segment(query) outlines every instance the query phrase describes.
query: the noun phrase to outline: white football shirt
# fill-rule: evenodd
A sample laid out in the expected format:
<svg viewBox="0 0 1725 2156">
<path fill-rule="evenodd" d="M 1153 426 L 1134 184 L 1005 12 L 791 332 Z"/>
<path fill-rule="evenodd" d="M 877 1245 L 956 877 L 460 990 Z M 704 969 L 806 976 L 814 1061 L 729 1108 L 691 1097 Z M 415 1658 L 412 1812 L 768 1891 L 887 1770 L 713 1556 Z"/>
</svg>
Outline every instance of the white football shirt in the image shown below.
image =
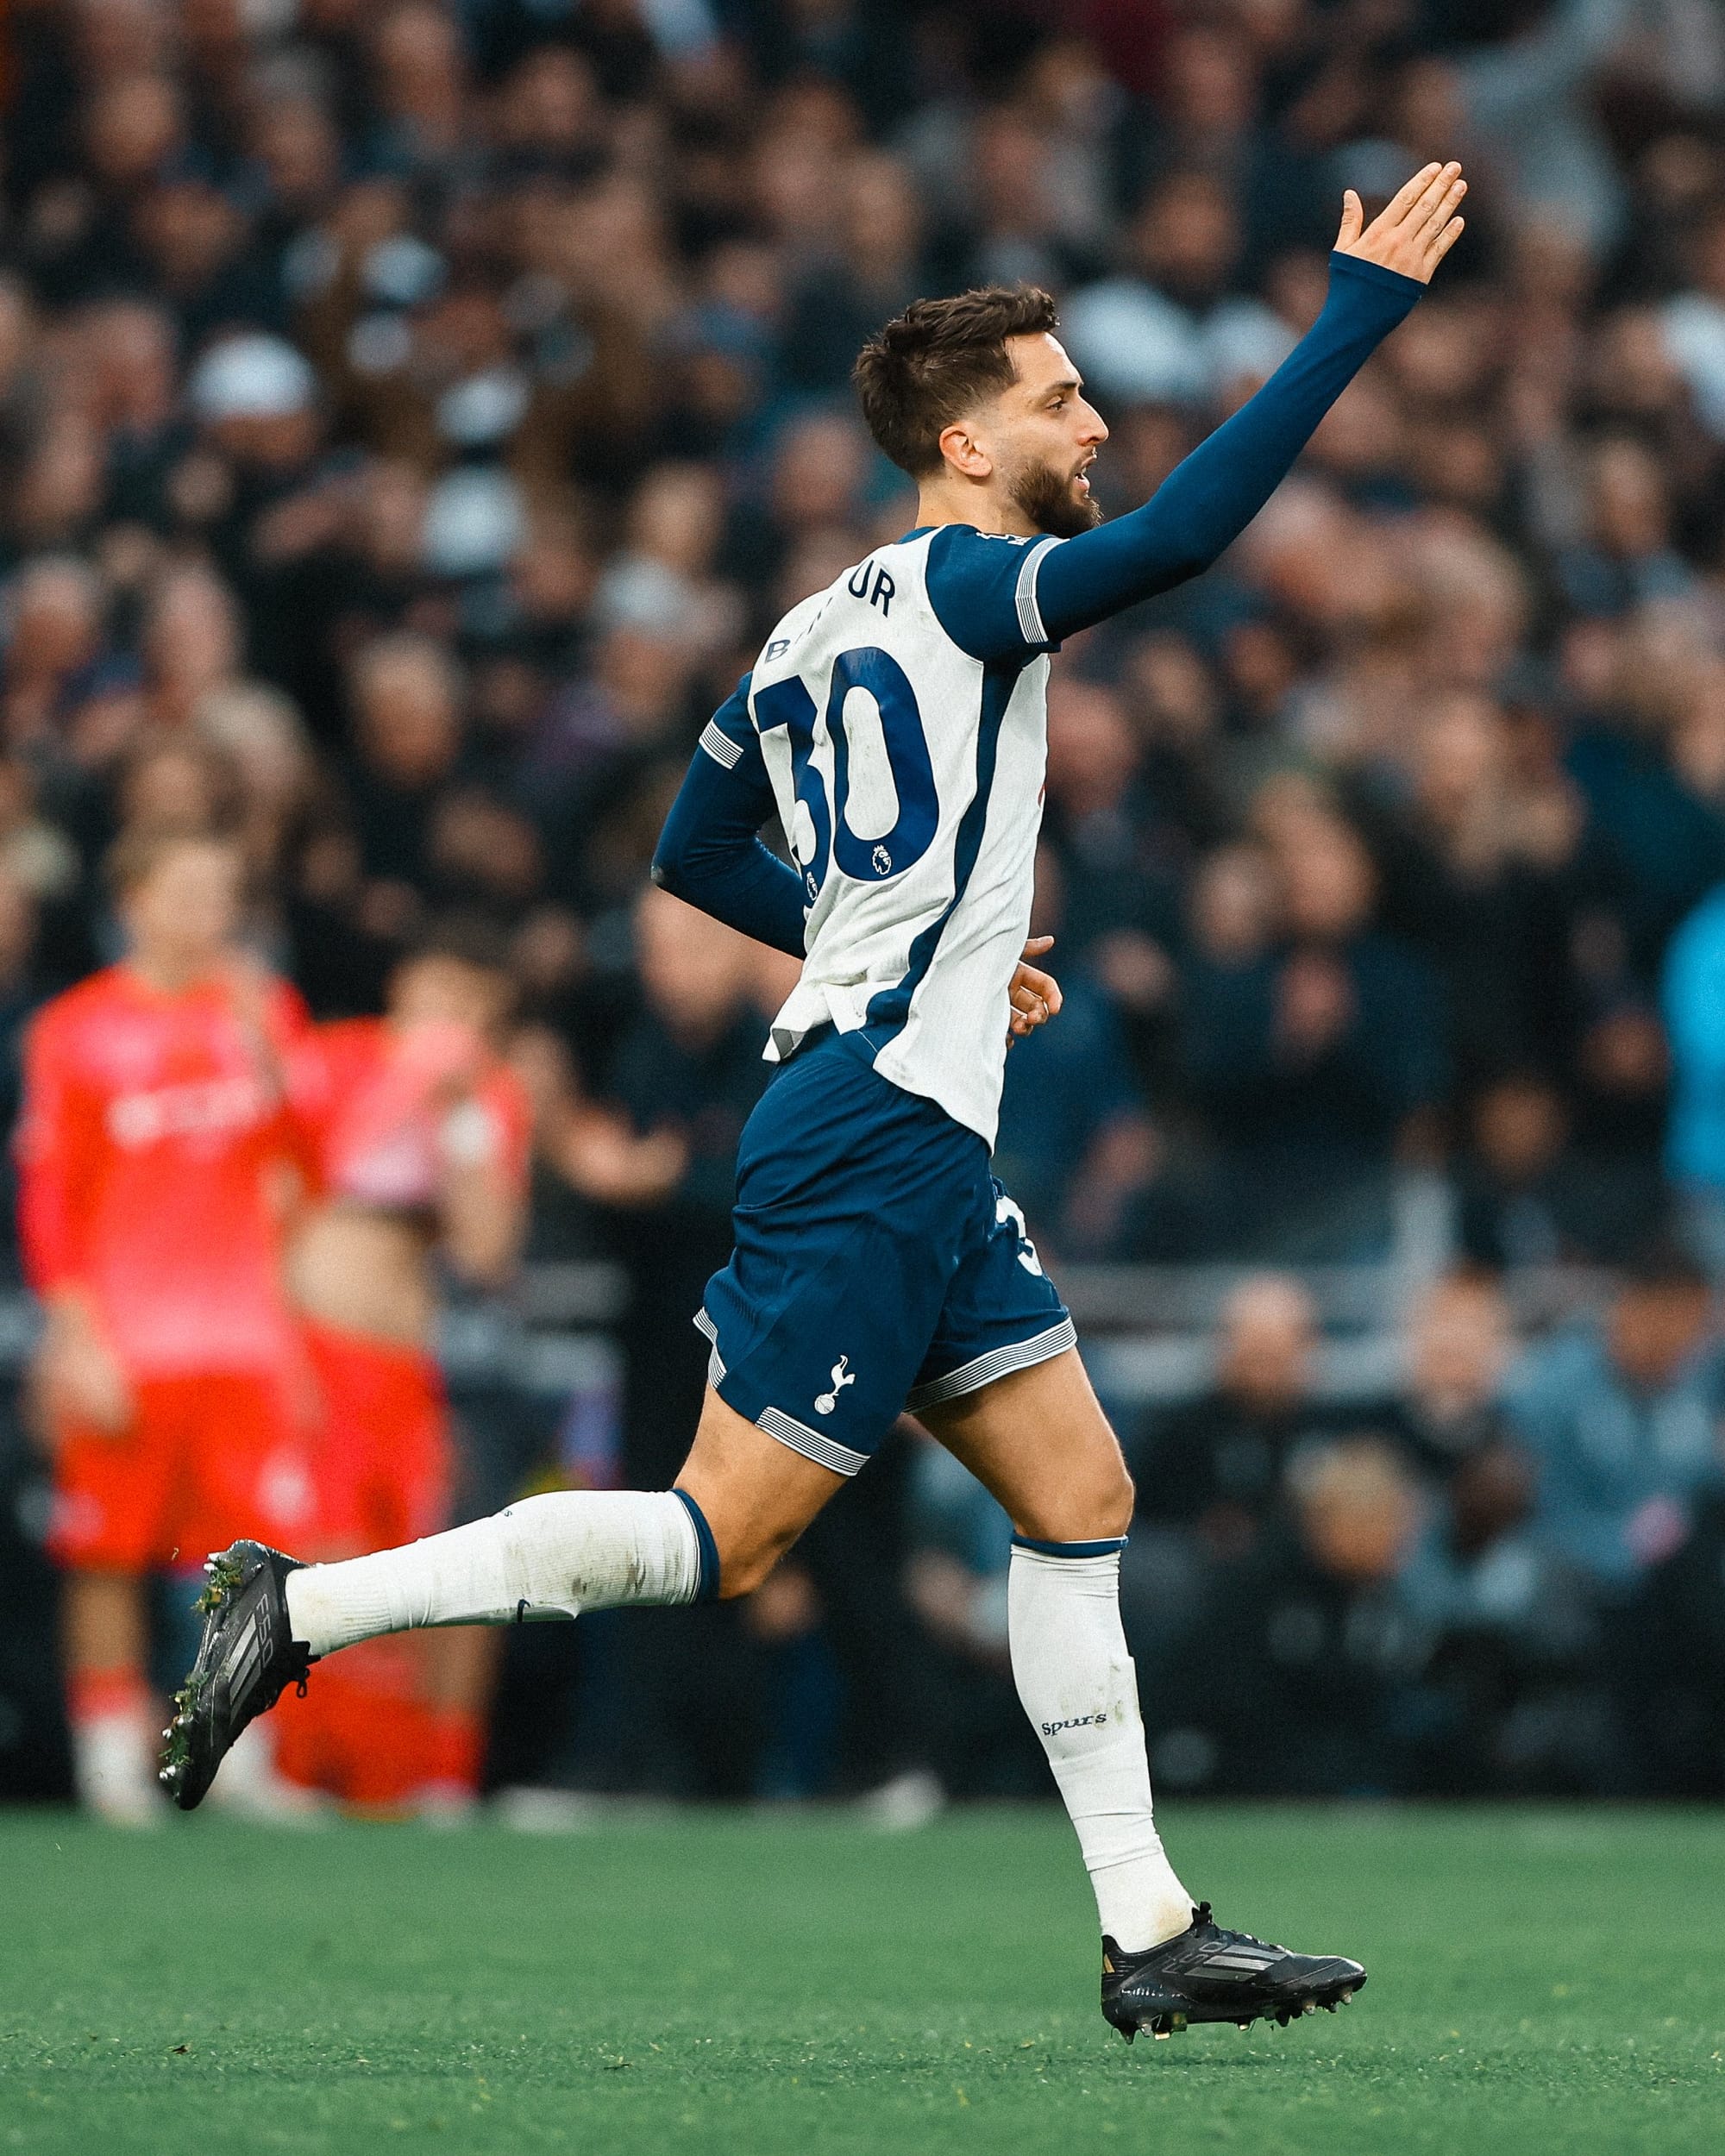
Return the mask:
<svg viewBox="0 0 1725 2156">
<path fill-rule="evenodd" d="M 1045 761 L 1048 642 L 1037 606 L 1037 573 L 1054 540 L 987 536 L 967 526 L 942 526 L 882 547 L 786 616 L 768 640 L 746 686 L 746 707 L 807 899 L 804 974 L 774 1022 L 767 1057 L 781 1061 L 820 1024 L 868 1034 L 880 1074 L 905 1090 L 926 1097 L 994 1144 L 1009 1025 L 1008 987 L 1029 930 Z M 706 751 L 732 767 L 744 748 L 717 719 L 701 737 Z"/>
</svg>

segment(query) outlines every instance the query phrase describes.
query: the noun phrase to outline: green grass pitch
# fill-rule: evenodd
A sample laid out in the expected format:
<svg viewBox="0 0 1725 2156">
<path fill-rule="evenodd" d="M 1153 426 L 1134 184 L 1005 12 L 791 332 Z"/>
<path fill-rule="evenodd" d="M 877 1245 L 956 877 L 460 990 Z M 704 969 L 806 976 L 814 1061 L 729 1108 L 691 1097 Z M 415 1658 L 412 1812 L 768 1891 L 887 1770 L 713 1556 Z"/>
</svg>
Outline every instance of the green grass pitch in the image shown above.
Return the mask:
<svg viewBox="0 0 1725 2156">
<path fill-rule="evenodd" d="M 906 1838 L 879 1838 L 828 1818 L 668 1814 L 555 1837 L 360 1827 L 274 1835 L 201 1820 L 131 1839 L 50 1814 L 0 1815 L 0 2148 L 41 2156 L 411 2151 L 597 2156 L 851 2156 L 1250 2149 L 1264 2156 L 1479 2156 L 1725 2150 L 1725 1815 L 1699 1813 L 1168 1808 L 1164 1826 L 1184 1877 L 1229 1919 L 1276 1938 L 1361 1955 L 1372 1981 L 1354 2007 L 1280 2029 L 1212 2028 L 1126 2048 L 1096 2013 L 1096 1945 L 1087 1886 L 1064 1821 L 1054 1810 L 963 1814 Z"/>
</svg>

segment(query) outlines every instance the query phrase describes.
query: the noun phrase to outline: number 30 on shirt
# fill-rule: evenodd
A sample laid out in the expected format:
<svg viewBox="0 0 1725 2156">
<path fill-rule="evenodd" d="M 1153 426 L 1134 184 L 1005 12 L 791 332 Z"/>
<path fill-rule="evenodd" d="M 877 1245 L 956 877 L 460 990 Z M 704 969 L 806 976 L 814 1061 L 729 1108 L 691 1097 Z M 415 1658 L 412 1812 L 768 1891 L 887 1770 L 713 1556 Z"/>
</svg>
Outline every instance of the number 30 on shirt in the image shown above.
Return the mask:
<svg viewBox="0 0 1725 2156">
<path fill-rule="evenodd" d="M 820 714 L 803 680 L 794 676 L 759 689 L 753 700 L 761 732 L 785 726 L 791 746 L 799 827 L 788 835 L 812 903 L 820 890 L 831 860 L 851 881 L 875 885 L 908 870 L 927 851 L 938 829 L 939 804 L 919 706 L 911 684 L 900 663 L 883 649 L 870 646 L 843 652 L 833 664 L 824 724 L 832 748 L 832 799 L 829 805 L 825 778 L 813 758 Z M 845 717 L 849 699 L 858 691 L 870 697 L 875 707 L 898 808 L 892 828 L 880 834 L 858 835 L 849 822 L 851 743 Z"/>
</svg>

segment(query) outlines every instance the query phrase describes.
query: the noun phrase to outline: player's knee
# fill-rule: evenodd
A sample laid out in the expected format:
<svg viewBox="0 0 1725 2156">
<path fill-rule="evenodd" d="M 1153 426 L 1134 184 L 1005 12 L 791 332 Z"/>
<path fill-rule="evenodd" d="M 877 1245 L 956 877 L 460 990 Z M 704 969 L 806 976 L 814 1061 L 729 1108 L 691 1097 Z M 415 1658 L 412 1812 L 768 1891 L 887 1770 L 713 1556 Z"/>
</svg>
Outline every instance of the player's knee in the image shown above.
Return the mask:
<svg viewBox="0 0 1725 2156">
<path fill-rule="evenodd" d="M 766 1533 L 750 1530 L 736 1536 L 718 1538 L 719 1576 L 718 1600 L 736 1599 L 751 1593 L 763 1583 L 796 1539 L 791 1532 Z"/>
<path fill-rule="evenodd" d="M 1116 1457 L 1112 1471 L 1104 1477 L 1095 1496 L 1099 1519 L 1107 1522 L 1098 1529 L 1101 1537 L 1126 1536 L 1130 1528 L 1135 1503 L 1135 1484 L 1123 1460 Z"/>
<path fill-rule="evenodd" d="M 1070 1475 L 1025 1518 L 1017 1522 L 1020 1531 L 1035 1539 L 1058 1542 L 1078 1542 L 1115 1539 L 1128 1533 L 1133 1512 L 1136 1489 L 1123 1460 L 1116 1451 L 1112 1457 L 1100 1457 L 1086 1473 Z"/>
<path fill-rule="evenodd" d="M 726 1601 L 739 1598 L 751 1593 L 766 1580 L 777 1561 L 777 1554 L 768 1557 L 752 1551 L 745 1557 L 721 1557 L 718 1600 Z"/>
</svg>

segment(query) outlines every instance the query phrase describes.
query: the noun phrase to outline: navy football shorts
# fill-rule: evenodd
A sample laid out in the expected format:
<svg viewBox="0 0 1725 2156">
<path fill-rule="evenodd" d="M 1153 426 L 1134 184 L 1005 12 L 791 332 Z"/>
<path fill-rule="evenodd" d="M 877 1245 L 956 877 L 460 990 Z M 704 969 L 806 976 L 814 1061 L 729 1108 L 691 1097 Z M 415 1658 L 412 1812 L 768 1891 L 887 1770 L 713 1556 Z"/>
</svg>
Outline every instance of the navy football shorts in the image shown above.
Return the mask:
<svg viewBox="0 0 1725 2156">
<path fill-rule="evenodd" d="M 796 1451 L 845 1476 L 856 1473 L 898 1417 L 967 1394 L 1074 1345 L 1075 1327 L 1025 1233 L 1022 1214 L 991 1175 L 987 1144 L 930 1100 L 905 1092 L 877 1075 L 864 1037 L 824 1032 L 779 1069 L 746 1125 L 739 1150 L 732 1259 L 709 1281 L 697 1324 L 712 1344 L 710 1380 L 728 1405 Z"/>
</svg>

